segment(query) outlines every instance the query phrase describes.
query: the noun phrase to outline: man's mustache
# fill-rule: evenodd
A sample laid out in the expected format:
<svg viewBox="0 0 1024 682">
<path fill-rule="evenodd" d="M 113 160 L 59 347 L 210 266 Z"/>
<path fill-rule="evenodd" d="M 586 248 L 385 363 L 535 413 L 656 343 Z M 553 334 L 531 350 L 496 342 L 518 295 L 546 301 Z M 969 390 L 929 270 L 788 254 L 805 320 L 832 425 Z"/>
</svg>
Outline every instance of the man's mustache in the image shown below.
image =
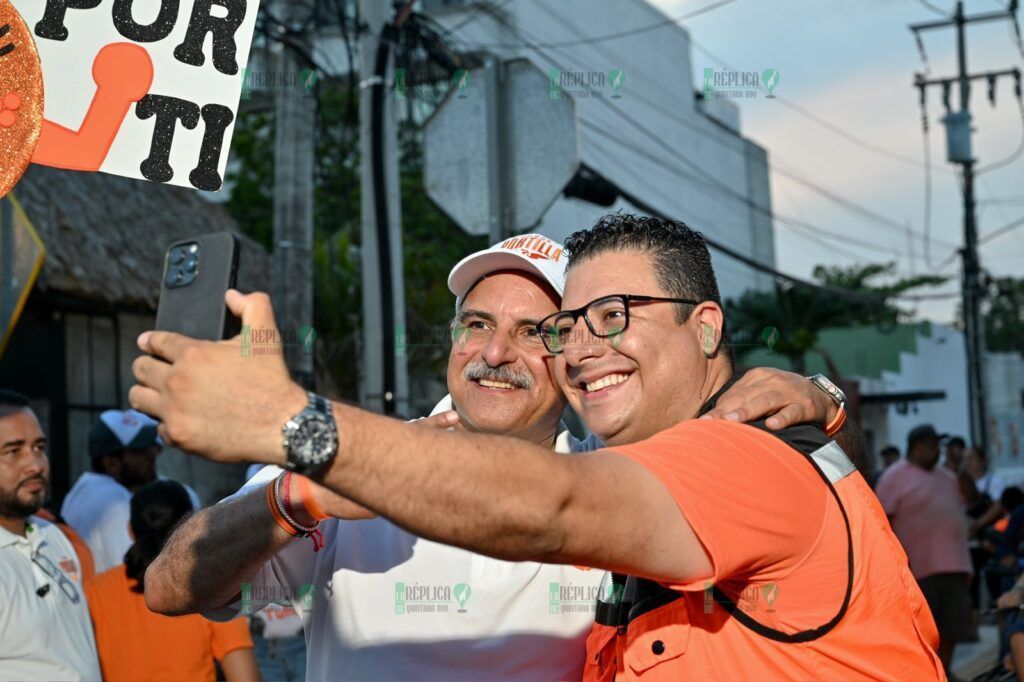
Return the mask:
<svg viewBox="0 0 1024 682">
<path fill-rule="evenodd" d="M 20 482 L 16 488 L 16 489 L 20 489 L 20 487 L 29 483 L 36 481 L 43 482 L 44 486 L 48 487 L 48 480 L 45 476 L 41 475 L 37 475 L 28 478 Z"/>
<path fill-rule="evenodd" d="M 464 378 L 471 381 L 478 381 L 482 379 L 495 382 L 506 383 L 518 388 L 529 389 L 533 387 L 533 379 L 531 375 L 525 372 L 514 369 L 506 364 L 499 367 L 492 367 L 483 362 L 478 361 L 468 364 L 464 371 Z"/>
</svg>

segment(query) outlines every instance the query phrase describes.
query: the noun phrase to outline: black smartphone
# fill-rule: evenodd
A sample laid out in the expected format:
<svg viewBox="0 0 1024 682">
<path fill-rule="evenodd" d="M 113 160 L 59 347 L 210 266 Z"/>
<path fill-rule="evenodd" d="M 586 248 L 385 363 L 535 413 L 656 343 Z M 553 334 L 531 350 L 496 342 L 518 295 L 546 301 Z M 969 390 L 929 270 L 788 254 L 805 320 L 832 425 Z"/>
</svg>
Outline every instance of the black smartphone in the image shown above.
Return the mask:
<svg viewBox="0 0 1024 682">
<path fill-rule="evenodd" d="M 172 331 L 198 339 L 216 341 L 233 337 L 240 332 L 240 320 L 231 313 L 224 301 L 226 291 L 236 285 L 239 256 L 239 242 L 235 235 L 226 231 L 197 236 L 174 243 L 167 249 L 166 254 L 155 328 L 161 331 Z"/>
</svg>

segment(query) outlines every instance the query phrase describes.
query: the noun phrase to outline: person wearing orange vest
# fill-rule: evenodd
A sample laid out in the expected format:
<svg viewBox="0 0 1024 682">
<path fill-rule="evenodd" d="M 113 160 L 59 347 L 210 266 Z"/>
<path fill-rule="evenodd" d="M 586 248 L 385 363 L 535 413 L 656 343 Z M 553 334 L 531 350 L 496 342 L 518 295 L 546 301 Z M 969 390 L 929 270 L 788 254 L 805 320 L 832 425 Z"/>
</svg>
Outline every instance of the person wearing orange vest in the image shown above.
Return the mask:
<svg viewBox="0 0 1024 682">
<path fill-rule="evenodd" d="M 161 433 L 181 448 L 218 462 L 258 461 L 288 467 L 421 536 L 510 561 L 545 561 L 608 570 L 596 624 L 587 641 L 584 677 L 591 680 L 770 679 L 862 679 L 945 680 L 935 649 L 939 641 L 934 622 L 881 506 L 841 448 L 815 426 L 773 431 L 779 422 L 744 424 L 739 419 L 706 419 L 735 375 L 720 296 L 704 239 L 681 223 L 616 213 L 566 242 L 570 260 L 561 310 L 537 324 L 555 376 L 573 408 L 608 447 L 568 458 L 531 443 L 499 436 L 425 430 L 339 403 L 324 405 L 292 381 L 280 357 L 255 363 L 239 358 L 237 340 L 212 344 L 162 332 L 145 333 L 138 343 L 152 357 L 136 359 L 130 403 L 162 420 Z M 228 303 L 247 325 L 273 327 L 273 310 L 265 296 L 228 294 Z M 839 400 L 834 432 L 845 413 L 835 386 L 819 383 Z"/>
</svg>

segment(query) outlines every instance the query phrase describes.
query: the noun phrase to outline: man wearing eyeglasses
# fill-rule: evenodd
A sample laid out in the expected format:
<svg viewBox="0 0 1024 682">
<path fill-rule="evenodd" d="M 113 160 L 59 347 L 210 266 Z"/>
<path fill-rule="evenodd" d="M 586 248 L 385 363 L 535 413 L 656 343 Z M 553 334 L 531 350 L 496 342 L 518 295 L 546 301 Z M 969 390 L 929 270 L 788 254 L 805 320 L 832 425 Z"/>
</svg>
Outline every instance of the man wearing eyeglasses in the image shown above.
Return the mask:
<svg viewBox="0 0 1024 682">
<path fill-rule="evenodd" d="M 34 515 L 42 506 L 48 494 L 49 470 L 45 437 L 26 397 L 10 391 L 0 390 L 0 680 L 97 680 L 101 677 L 90 616 L 81 583 L 82 569 L 72 545 L 56 526 Z"/>
<path fill-rule="evenodd" d="M 245 487 L 250 493 L 204 510 L 183 525 L 147 573 L 147 601 L 154 610 L 176 613 L 236 602 L 235 608 L 257 609 L 266 598 L 291 601 L 305 618 L 308 649 L 307 679 L 578 679 L 583 668 L 584 646 L 603 574 L 571 566 L 507 561 L 468 552 L 421 537 L 382 518 L 357 523 L 329 518 L 317 528 L 323 546 L 316 552 L 312 541 L 297 541 L 273 520 L 279 502 L 265 494 L 282 470 L 270 466 Z M 505 435 L 562 454 L 600 447 L 596 439 L 579 442 L 559 420 L 567 402 L 552 377 L 553 359 L 536 325 L 559 308 L 564 284 L 565 253 L 560 245 L 541 235 L 521 235 L 464 258 L 453 268 L 447 284 L 457 299 L 447 373 L 448 396 L 434 410 L 435 420 L 456 409 L 459 432 Z M 765 405 L 797 410 L 790 418 L 823 419 L 833 403 L 802 377 L 766 370 L 735 390 L 738 406 L 750 395 L 768 399 Z M 317 518 L 295 499 L 303 494 L 294 477 L 276 487 L 284 511 L 304 529 L 314 526 Z M 315 501 L 333 517 L 356 518 L 361 514 L 350 502 L 313 487 Z M 408 495 L 415 495 L 426 480 L 410 485 Z M 263 363 L 248 358 L 252 372 Z"/>
</svg>

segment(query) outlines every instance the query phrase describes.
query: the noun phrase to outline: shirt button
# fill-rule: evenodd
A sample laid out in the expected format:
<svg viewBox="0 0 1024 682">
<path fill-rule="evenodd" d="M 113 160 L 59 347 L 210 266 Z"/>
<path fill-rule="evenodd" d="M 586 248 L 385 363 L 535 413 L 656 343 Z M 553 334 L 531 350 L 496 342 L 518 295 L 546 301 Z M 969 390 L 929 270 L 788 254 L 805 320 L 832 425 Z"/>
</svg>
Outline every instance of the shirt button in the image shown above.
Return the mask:
<svg viewBox="0 0 1024 682">
<path fill-rule="evenodd" d="M 664 653 L 665 647 L 664 643 L 660 640 L 657 640 L 652 643 L 652 652 L 656 655 L 660 655 Z"/>
</svg>

